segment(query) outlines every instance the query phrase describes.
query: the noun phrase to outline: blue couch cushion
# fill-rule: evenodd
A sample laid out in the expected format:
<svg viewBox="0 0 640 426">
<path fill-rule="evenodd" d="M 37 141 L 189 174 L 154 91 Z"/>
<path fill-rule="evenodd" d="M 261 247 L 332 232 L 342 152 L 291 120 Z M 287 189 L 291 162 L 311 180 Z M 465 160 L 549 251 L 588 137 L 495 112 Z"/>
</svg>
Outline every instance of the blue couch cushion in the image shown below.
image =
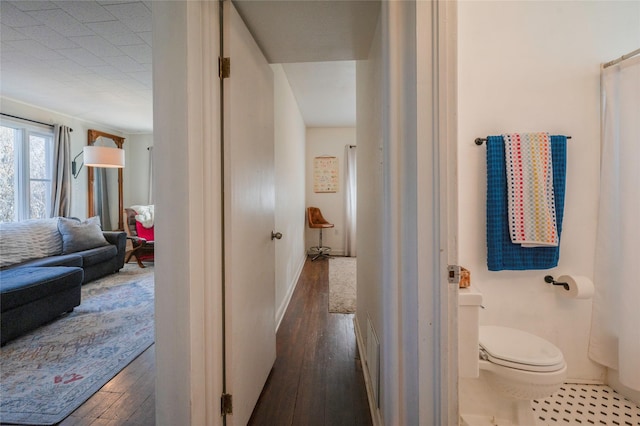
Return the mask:
<svg viewBox="0 0 640 426">
<path fill-rule="evenodd" d="M 31 260 L 14 266 L 19 267 L 31 266 L 35 267 L 56 266 L 82 267 L 82 256 L 77 253 L 72 254 L 55 256 L 38 259 Z"/>
<path fill-rule="evenodd" d="M 84 268 L 93 265 L 112 259 L 116 257 L 118 251 L 115 245 L 108 244 L 110 245 L 95 248 L 76 253 L 82 257 L 82 264 Z"/>
<path fill-rule="evenodd" d="M 0 288 L 1 302 L 0 307 L 3 312 L 62 291 L 75 287 L 82 282 L 84 274 L 82 268 L 76 267 L 22 267 L 0 271 Z"/>
</svg>

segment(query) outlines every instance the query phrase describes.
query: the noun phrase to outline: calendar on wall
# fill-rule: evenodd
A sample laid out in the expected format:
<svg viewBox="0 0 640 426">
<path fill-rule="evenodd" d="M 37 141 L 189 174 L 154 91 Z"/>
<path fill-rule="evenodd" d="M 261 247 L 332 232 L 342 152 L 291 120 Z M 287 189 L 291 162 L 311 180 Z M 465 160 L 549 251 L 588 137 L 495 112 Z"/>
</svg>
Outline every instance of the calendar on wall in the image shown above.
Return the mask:
<svg viewBox="0 0 640 426">
<path fill-rule="evenodd" d="M 336 157 L 323 156 L 314 158 L 314 193 L 333 193 L 338 192 L 338 160 Z"/>
</svg>

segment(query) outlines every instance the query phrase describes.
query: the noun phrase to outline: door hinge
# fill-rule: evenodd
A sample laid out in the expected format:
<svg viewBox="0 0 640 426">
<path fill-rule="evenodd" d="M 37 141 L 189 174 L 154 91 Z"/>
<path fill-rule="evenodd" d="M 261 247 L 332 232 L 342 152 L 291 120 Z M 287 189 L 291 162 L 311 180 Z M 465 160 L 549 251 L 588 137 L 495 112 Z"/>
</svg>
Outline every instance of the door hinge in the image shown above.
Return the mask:
<svg viewBox="0 0 640 426">
<path fill-rule="evenodd" d="M 230 76 L 230 59 L 229 57 L 225 57 L 223 58 L 219 58 L 219 77 L 222 79 L 231 77 Z"/>
<path fill-rule="evenodd" d="M 458 265 L 448 265 L 448 283 L 453 284 L 459 284 L 460 282 L 460 277 L 461 267 Z"/>
<path fill-rule="evenodd" d="M 234 414 L 233 413 L 232 394 L 225 394 L 227 393 L 221 395 L 221 411 L 222 415 Z"/>
</svg>

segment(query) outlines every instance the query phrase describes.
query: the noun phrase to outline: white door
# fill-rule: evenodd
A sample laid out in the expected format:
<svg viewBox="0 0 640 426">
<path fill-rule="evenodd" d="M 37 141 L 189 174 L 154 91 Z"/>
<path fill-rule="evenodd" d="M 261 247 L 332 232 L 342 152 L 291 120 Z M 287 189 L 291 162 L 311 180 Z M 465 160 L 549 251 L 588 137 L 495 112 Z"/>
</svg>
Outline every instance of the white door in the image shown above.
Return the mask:
<svg viewBox="0 0 640 426">
<path fill-rule="evenodd" d="M 230 58 L 230 77 L 224 79 L 223 97 L 225 200 L 225 292 L 226 393 L 233 396 L 233 414 L 227 417 L 227 424 L 246 425 L 276 358 L 275 331 L 275 241 L 271 237 L 274 225 L 274 141 L 273 72 L 230 0 L 223 2 L 223 55 Z"/>
</svg>

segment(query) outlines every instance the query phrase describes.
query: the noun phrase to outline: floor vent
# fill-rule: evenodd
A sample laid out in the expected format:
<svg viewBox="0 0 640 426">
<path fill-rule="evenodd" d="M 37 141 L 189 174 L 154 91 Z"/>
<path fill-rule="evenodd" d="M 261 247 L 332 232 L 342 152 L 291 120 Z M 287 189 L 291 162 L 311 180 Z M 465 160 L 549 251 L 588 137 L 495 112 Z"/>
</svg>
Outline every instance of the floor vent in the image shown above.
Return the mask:
<svg viewBox="0 0 640 426">
<path fill-rule="evenodd" d="M 369 318 L 367 318 L 366 355 L 366 362 L 373 392 L 374 401 L 376 402 L 376 406 L 379 407 L 379 395 L 380 371 L 379 364 L 380 350 L 379 341 L 374 328 Z"/>
</svg>

